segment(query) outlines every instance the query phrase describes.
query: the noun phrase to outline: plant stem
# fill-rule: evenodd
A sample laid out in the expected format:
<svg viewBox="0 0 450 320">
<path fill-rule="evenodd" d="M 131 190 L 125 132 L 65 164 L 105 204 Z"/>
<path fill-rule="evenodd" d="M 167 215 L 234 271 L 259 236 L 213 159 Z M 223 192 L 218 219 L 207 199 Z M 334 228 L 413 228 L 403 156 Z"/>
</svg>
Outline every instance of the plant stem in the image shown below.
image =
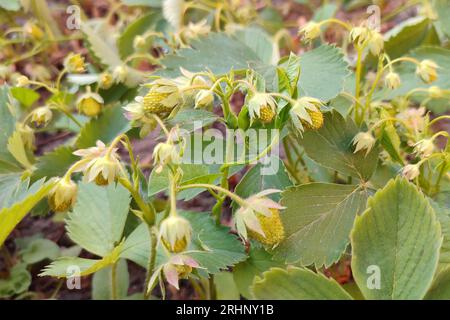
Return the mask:
<svg viewBox="0 0 450 320">
<path fill-rule="evenodd" d="M 384 58 L 381 56 L 380 56 L 378 64 L 377 73 L 375 79 L 369 92 L 367 95 L 366 101 L 365 104 L 365 110 L 368 110 L 369 112 L 369 117 L 371 112 L 370 108 L 370 104 L 372 100 L 372 96 L 382 75 L 383 73 L 383 62 Z"/>
<path fill-rule="evenodd" d="M 200 184 L 190 184 L 181 186 L 177 189 L 182 190 L 193 188 L 206 188 L 206 189 L 210 188 L 222 192 L 238 203 L 239 205 L 243 206 L 247 205 L 246 204 L 245 200 L 228 190 L 218 186 L 209 184 L 204 184 L 198 183 Z"/>
<path fill-rule="evenodd" d="M 363 48 L 362 48 L 358 46 L 357 49 L 357 56 L 356 71 L 355 94 L 355 98 L 358 103 L 355 106 L 355 119 L 358 125 L 360 125 L 362 121 L 363 116 L 361 111 L 363 111 L 357 106 L 360 105 L 360 91 L 361 83 L 362 64 L 362 60 Z"/>
<path fill-rule="evenodd" d="M 111 265 L 111 299 L 113 300 L 117 300 L 117 274 L 116 276 L 117 270 L 117 262 L 116 262 Z"/>
<path fill-rule="evenodd" d="M 122 184 L 131 194 L 136 203 L 143 212 L 144 216 L 146 217 L 145 222 L 151 225 L 153 225 L 155 220 L 155 213 L 152 207 L 146 203 L 142 197 L 141 196 L 138 190 L 134 189 L 134 188 L 128 178 L 124 177 L 119 177 L 118 182 Z"/>
<path fill-rule="evenodd" d="M 435 122 L 445 119 L 450 119 L 450 115 L 443 115 L 438 117 L 437 117 L 429 122 L 427 126 L 428 127 L 429 127 L 435 123 Z"/>
<path fill-rule="evenodd" d="M 217 298 L 215 285 L 214 280 L 214 275 L 210 275 L 209 280 L 208 278 L 209 290 L 209 300 L 216 300 Z"/>
<path fill-rule="evenodd" d="M 434 189 L 436 194 L 439 192 L 440 187 L 440 183 L 445 172 L 445 170 L 447 166 L 446 162 L 442 163 L 442 166 L 438 176 L 438 178 L 435 185 Z"/>
<path fill-rule="evenodd" d="M 149 289 L 150 280 L 154 270 L 156 259 L 156 252 L 157 240 L 156 233 L 154 232 L 152 227 L 148 226 L 148 230 L 150 235 L 151 242 L 150 249 L 150 254 L 147 267 L 147 271 L 144 288 L 144 300 L 148 300 L 151 294 L 151 290 L 147 290 Z"/>
<path fill-rule="evenodd" d="M 58 105 L 57 104 L 56 108 L 65 115 L 72 121 L 80 128 L 84 126 L 67 110 L 65 108 Z"/>
<path fill-rule="evenodd" d="M 60 279 L 58 282 L 56 287 L 52 294 L 49 298 L 50 299 L 56 299 L 59 292 L 62 287 L 62 286 L 64 283 L 65 282 L 64 279 Z"/>
</svg>

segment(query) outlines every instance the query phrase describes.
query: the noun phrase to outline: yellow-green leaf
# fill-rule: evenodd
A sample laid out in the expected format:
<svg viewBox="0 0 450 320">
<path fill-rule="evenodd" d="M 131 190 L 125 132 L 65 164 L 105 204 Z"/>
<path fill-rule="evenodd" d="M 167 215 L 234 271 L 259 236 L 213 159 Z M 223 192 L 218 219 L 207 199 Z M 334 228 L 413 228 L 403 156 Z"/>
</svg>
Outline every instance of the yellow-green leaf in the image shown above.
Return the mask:
<svg viewBox="0 0 450 320">
<path fill-rule="evenodd" d="M 29 159 L 28 158 L 24 143 L 21 134 L 17 131 L 16 130 L 8 140 L 7 149 L 22 166 L 27 169 L 31 169 L 32 165 Z"/>
<path fill-rule="evenodd" d="M 35 192 L 31 193 L 26 197 L 15 203 L 9 208 L 3 208 L 0 212 L 0 246 L 1 246 L 10 233 L 15 227 L 25 216 L 40 200 L 44 198 L 53 187 L 55 183 L 54 180 L 52 180 L 44 184 L 40 181 L 36 182 L 30 189 L 31 191 L 36 186 L 40 187 Z"/>
</svg>

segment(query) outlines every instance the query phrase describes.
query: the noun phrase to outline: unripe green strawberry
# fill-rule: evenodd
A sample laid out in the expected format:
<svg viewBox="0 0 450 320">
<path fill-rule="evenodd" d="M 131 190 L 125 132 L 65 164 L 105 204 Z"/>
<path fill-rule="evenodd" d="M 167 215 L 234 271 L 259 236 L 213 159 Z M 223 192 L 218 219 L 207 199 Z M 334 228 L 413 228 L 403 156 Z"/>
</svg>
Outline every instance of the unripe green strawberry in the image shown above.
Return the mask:
<svg viewBox="0 0 450 320">
<path fill-rule="evenodd" d="M 272 246 L 276 245 L 284 239 L 285 235 L 284 228 L 280 218 L 279 211 L 278 209 L 270 209 L 272 214 L 268 217 L 262 214 L 257 214 L 257 218 L 260 222 L 261 228 L 265 235 L 264 236 L 257 232 L 249 230 L 249 236 L 265 245 Z"/>
<path fill-rule="evenodd" d="M 259 118 L 261 121 L 262 122 L 266 124 L 271 123 L 274 118 L 276 114 L 275 113 L 271 107 L 267 105 L 260 107 L 260 113 Z"/>
<path fill-rule="evenodd" d="M 188 220 L 182 217 L 176 215 L 172 215 L 162 221 L 160 228 L 160 238 L 163 244 L 167 250 L 174 253 L 178 253 L 186 250 L 189 245 L 191 236 L 191 226 Z"/>
<path fill-rule="evenodd" d="M 316 130 L 320 129 L 323 125 L 324 120 L 323 118 L 323 114 L 319 111 L 314 111 L 307 109 L 307 111 L 311 119 L 312 123 L 302 120 L 302 124 L 308 129 L 312 130 Z"/>
<path fill-rule="evenodd" d="M 87 97 L 89 98 L 82 99 L 79 103 L 78 107 L 81 112 L 87 116 L 91 117 L 95 117 L 96 116 L 100 113 L 103 106 L 104 105 L 91 97 Z"/>
<path fill-rule="evenodd" d="M 108 180 L 104 178 L 103 174 L 101 173 L 99 173 L 96 177 L 94 181 L 95 181 L 95 183 L 99 186 L 105 186 L 109 184 Z"/>
<path fill-rule="evenodd" d="M 167 240 L 163 239 L 161 239 L 163 244 L 166 248 L 168 250 L 171 252 L 175 253 L 179 253 L 185 251 L 188 245 L 188 241 L 187 241 L 186 237 L 182 237 L 184 238 L 178 239 L 176 240 L 174 246 L 171 246 L 169 242 Z"/>
<path fill-rule="evenodd" d="M 169 96 L 169 93 L 163 93 L 154 91 L 150 91 L 143 99 L 144 111 L 151 113 L 157 114 L 158 115 L 168 113 L 172 111 L 172 108 L 170 107 L 165 106 L 162 102 L 164 100 Z"/>
<path fill-rule="evenodd" d="M 76 200 L 77 194 L 77 186 L 72 180 L 63 178 L 58 181 L 58 182 L 55 186 L 50 192 L 48 198 L 49 205 L 52 210 L 56 212 L 64 212 L 71 209 Z"/>
</svg>

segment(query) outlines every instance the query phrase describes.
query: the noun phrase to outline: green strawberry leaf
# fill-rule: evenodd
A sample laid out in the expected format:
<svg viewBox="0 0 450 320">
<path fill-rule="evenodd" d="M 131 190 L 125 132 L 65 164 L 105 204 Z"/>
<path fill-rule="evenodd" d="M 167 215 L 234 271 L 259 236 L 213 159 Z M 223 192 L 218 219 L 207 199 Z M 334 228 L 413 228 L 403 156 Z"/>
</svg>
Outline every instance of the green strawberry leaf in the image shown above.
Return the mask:
<svg viewBox="0 0 450 320">
<path fill-rule="evenodd" d="M 254 298 L 264 300 L 351 300 L 351 297 L 335 280 L 326 278 L 324 275 L 316 273 L 308 269 L 292 267 L 286 269 L 274 268 L 263 273 L 263 277 L 255 279 L 252 289 Z"/>
<path fill-rule="evenodd" d="M 80 134 L 76 142 L 76 146 L 79 148 L 87 148 L 95 145 L 97 140 L 100 140 L 106 144 L 112 141 L 119 134 L 127 132 L 130 128 L 129 121 L 123 116 L 123 109 L 117 105 L 116 106 L 112 106 L 106 109 L 98 118 L 92 119 L 81 129 Z"/>
<path fill-rule="evenodd" d="M 287 208 L 280 214 L 285 230 L 285 239 L 274 251 L 274 259 L 285 260 L 287 264 L 297 262 L 304 266 L 308 266 L 313 264 L 317 267 L 324 266 L 328 267 L 339 259 L 349 243 L 349 236 L 356 216 L 364 211 L 368 194 L 358 186 L 321 183 L 310 183 L 291 188 L 282 193 L 282 205 Z"/>
<path fill-rule="evenodd" d="M 364 296 L 368 299 L 423 299 L 431 283 L 438 264 L 440 246 L 442 242 L 441 235 L 441 229 L 435 213 L 426 198 L 410 183 L 401 177 L 391 181 L 368 200 L 368 208 L 365 213 L 356 219 L 354 228 L 351 235 L 352 253 L 352 270 L 355 280 Z M 379 275 L 379 287 L 375 280 Z"/>
<path fill-rule="evenodd" d="M 35 205 L 46 196 L 53 187 L 55 182 L 52 180 L 45 183 L 42 179 L 29 186 L 29 180 L 27 180 L 18 185 L 18 186 L 12 194 L 6 201 L 5 207 L 0 210 L 0 246 L 2 245 L 10 233 L 16 226 Z"/>
<path fill-rule="evenodd" d="M 374 172 L 377 165 L 378 157 L 378 152 L 377 148 L 373 148 L 366 156 L 366 150 L 362 150 L 354 154 L 354 148 L 352 141 L 359 130 L 351 118 L 344 119 L 338 112 L 333 110 L 324 114 L 324 123 L 323 127 L 316 131 L 307 130 L 299 141 L 304 148 L 308 156 L 323 166 L 337 171 L 345 176 L 351 176 L 363 181 L 368 181 Z"/>
<path fill-rule="evenodd" d="M 126 220 L 129 212 L 130 196 L 129 191 L 120 185 L 110 185 L 106 187 L 102 187 L 91 183 L 90 184 L 80 183 L 76 204 L 72 212 L 70 212 L 66 221 L 66 227 L 70 238 L 79 245 L 90 252 L 103 257 L 109 255 L 122 239 Z"/>
</svg>

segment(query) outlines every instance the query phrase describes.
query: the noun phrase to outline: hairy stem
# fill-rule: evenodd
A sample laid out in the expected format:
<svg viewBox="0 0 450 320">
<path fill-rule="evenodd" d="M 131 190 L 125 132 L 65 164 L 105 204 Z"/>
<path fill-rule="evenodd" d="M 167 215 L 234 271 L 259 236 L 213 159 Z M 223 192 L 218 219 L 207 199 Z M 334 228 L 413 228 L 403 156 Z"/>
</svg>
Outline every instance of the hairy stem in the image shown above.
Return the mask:
<svg viewBox="0 0 450 320">
<path fill-rule="evenodd" d="M 150 250 L 150 254 L 147 267 L 147 271 L 144 288 L 144 299 L 147 300 L 149 299 L 151 294 L 151 290 L 147 290 L 149 289 L 150 281 L 152 274 L 153 274 L 156 260 L 156 255 L 157 239 L 156 234 L 153 230 L 153 228 L 149 226 L 148 229 L 150 235 L 151 241 Z"/>
</svg>

